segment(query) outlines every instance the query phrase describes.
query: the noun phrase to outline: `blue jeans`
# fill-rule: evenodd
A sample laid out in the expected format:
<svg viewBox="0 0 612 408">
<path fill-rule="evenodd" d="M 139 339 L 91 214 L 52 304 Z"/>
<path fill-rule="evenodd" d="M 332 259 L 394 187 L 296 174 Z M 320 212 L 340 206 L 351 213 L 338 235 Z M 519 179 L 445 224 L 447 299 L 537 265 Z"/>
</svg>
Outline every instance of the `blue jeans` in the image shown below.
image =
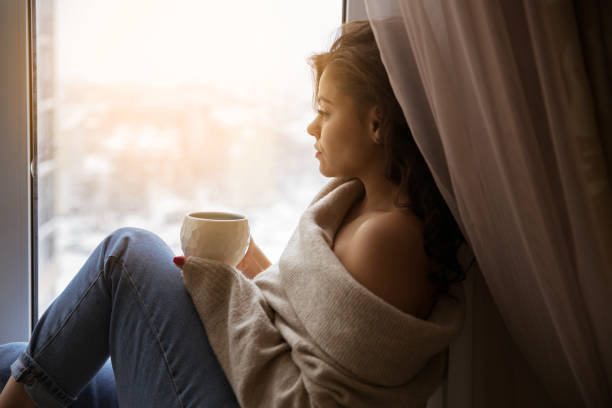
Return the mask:
<svg viewBox="0 0 612 408">
<path fill-rule="evenodd" d="M 173 252 L 159 237 L 143 229 L 123 228 L 112 233 L 98 245 L 75 277 L 39 320 L 25 349 L 23 345 L 13 343 L 0 347 L 0 375 L 5 376 L 7 358 L 13 358 L 11 373 L 16 380 L 24 384 L 27 393 L 41 407 L 90 407 L 111 407 L 117 405 L 128 407 L 239 407 L 234 394 L 211 348 L 204 328 L 183 283 L 179 270 L 172 262 Z"/>
</svg>

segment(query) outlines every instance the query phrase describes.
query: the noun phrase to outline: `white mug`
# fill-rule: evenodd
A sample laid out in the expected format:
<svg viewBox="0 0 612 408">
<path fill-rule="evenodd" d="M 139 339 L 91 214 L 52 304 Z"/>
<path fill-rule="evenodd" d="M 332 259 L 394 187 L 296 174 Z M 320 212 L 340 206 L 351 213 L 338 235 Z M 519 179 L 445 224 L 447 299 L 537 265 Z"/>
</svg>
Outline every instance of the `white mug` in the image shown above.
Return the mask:
<svg viewBox="0 0 612 408">
<path fill-rule="evenodd" d="M 194 256 L 216 260 L 234 267 L 242 260 L 248 249 L 250 238 L 250 232 L 247 217 L 241 214 L 219 211 L 195 211 L 185 215 L 180 233 L 181 246 L 185 256 Z"/>
</svg>

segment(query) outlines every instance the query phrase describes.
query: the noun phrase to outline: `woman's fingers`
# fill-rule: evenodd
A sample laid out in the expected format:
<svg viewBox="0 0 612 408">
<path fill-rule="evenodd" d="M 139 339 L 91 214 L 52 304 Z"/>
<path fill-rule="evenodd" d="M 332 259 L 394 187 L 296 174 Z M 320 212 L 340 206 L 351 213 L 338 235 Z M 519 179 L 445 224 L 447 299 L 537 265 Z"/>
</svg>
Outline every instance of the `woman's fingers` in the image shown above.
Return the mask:
<svg viewBox="0 0 612 408">
<path fill-rule="evenodd" d="M 173 261 L 177 267 L 182 268 L 185 263 L 186 257 L 184 256 L 177 256 L 173 258 Z"/>
</svg>

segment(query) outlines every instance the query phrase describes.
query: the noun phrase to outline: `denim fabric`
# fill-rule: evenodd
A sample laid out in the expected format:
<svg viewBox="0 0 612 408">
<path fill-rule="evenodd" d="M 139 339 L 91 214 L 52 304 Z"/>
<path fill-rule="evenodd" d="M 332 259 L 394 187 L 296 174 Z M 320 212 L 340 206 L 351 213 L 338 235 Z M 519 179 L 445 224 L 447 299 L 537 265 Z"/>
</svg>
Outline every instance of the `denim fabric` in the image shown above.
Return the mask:
<svg viewBox="0 0 612 408">
<path fill-rule="evenodd" d="M 110 358 L 79 394 L 77 400 L 69 407 L 74 408 L 114 408 L 118 407 L 118 403 L 115 388 L 115 382 Z M 0 389 L 2 389 L 11 375 L 11 371 L 10 367 L 26 349 L 28 343 L 8 343 L 10 344 L 0 345 Z"/>
<path fill-rule="evenodd" d="M 16 380 L 25 384 L 26 391 L 38 405 L 45 407 L 63 407 L 72 404 L 93 378 L 92 390 L 113 394 L 113 388 L 107 380 L 105 387 L 96 387 L 97 375 L 105 376 L 100 371 L 110 355 L 116 386 L 116 394 L 121 407 L 238 407 L 235 396 L 210 346 L 203 326 L 183 283 L 179 269 L 171 262 L 174 255 L 170 249 L 159 237 L 145 230 L 133 228 L 122 228 L 112 233 L 97 246 L 73 280 L 43 315 L 34 330 L 27 348 L 11 366 L 11 371 Z M 102 398 L 113 398 L 107 394 Z"/>
</svg>

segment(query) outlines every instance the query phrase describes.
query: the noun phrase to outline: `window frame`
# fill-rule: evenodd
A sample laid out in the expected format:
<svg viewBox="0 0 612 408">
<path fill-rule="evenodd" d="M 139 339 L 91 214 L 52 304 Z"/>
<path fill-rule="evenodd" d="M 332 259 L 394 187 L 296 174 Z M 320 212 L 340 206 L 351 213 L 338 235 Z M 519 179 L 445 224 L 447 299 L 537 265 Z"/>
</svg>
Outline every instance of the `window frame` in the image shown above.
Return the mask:
<svg viewBox="0 0 612 408">
<path fill-rule="evenodd" d="M 32 160 L 34 149 L 32 143 L 36 141 L 32 136 L 32 82 L 32 46 L 30 33 L 33 0 L 6 0 L 0 2 L 0 49 L 2 53 L 0 60 L 0 87 L 3 91 L 0 95 L 0 134 L 2 135 L 3 147 L 0 151 L 0 189 L 2 196 L 0 204 L 0 275 L 2 284 L 0 286 L 0 308 L 3 312 L 0 328 L 0 344 L 8 342 L 28 340 L 35 317 L 33 303 L 36 299 L 31 290 L 36 287 L 33 273 L 35 265 L 34 258 L 36 248 L 32 246 L 34 234 L 33 209 L 33 188 L 32 175 L 36 170 Z"/>
<path fill-rule="evenodd" d="M 365 0 L 343 0 L 343 23 L 352 21 L 367 20 L 368 18 L 366 9 Z"/>
</svg>

